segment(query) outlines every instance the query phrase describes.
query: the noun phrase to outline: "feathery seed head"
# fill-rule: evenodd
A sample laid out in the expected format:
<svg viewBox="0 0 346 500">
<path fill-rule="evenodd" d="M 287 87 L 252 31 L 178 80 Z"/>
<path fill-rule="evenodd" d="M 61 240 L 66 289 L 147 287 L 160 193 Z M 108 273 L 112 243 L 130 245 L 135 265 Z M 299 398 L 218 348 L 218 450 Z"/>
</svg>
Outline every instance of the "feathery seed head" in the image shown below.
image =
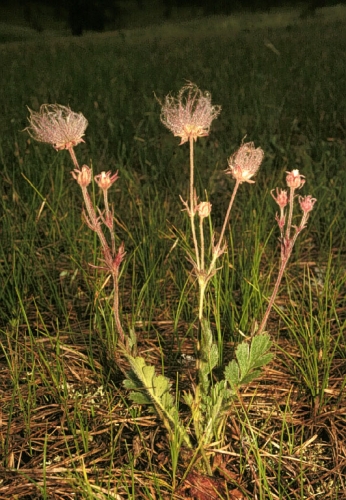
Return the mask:
<svg viewBox="0 0 346 500">
<path fill-rule="evenodd" d="M 174 135 L 181 138 L 180 145 L 192 138 L 196 141 L 198 137 L 208 136 L 212 120 L 218 116 L 221 110 L 221 106 L 213 106 L 211 103 L 211 95 L 207 92 L 203 93 L 194 83 L 189 83 L 181 89 L 176 98 L 170 95 L 166 96 L 161 112 L 161 121 Z"/>
<path fill-rule="evenodd" d="M 57 150 L 69 149 L 84 141 L 82 137 L 89 123 L 82 113 L 75 113 L 68 107 L 56 104 L 45 104 L 40 107 L 39 112 L 32 111 L 29 107 L 30 115 L 29 119 L 30 126 L 25 129 L 33 139 L 50 144 Z"/>
<path fill-rule="evenodd" d="M 264 151 L 259 147 L 255 148 L 253 142 L 249 142 L 241 145 L 239 149 L 229 158 L 228 163 L 228 169 L 226 170 L 226 174 L 230 174 L 237 180 L 242 183 L 243 182 L 253 183 L 256 182 L 250 179 L 257 173 L 264 156 Z"/>
</svg>

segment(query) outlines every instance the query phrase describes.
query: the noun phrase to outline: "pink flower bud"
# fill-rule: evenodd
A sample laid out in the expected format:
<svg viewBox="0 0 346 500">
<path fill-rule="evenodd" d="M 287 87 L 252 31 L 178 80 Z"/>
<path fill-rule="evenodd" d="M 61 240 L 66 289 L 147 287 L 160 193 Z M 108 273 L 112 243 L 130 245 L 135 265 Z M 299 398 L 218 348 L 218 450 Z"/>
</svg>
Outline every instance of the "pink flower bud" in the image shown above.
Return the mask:
<svg viewBox="0 0 346 500">
<path fill-rule="evenodd" d="M 95 181 L 102 190 L 108 190 L 112 185 L 119 177 L 118 175 L 118 171 L 113 175 L 111 175 L 111 171 L 106 172 L 104 171 L 94 177 Z"/>
<path fill-rule="evenodd" d="M 275 218 L 277 222 L 280 229 L 281 231 L 284 228 L 286 220 L 286 217 L 284 215 L 278 216 L 277 213 Z"/>
<path fill-rule="evenodd" d="M 87 165 L 83 165 L 81 169 L 81 170 L 76 169 L 73 171 L 71 173 L 73 177 L 81 187 L 87 187 L 91 182 L 92 175 L 92 171 Z"/>
<path fill-rule="evenodd" d="M 301 188 L 304 184 L 305 183 L 305 179 L 303 175 L 299 174 L 299 170 L 295 169 L 291 172 L 287 172 L 286 180 L 288 188 L 297 189 Z"/>
<path fill-rule="evenodd" d="M 306 195 L 308 196 L 302 197 L 300 195 L 299 200 L 300 206 L 302 210 L 304 213 L 308 213 L 311 212 L 317 199 L 314 198 L 313 199 L 311 195 Z"/>
<path fill-rule="evenodd" d="M 125 250 L 125 246 L 123 242 L 122 242 L 115 257 L 114 256 L 113 264 L 113 268 L 114 270 L 118 270 L 126 254 Z"/>
<path fill-rule="evenodd" d="M 209 216 L 211 212 L 212 206 L 210 202 L 202 202 L 196 207 L 199 217 L 203 219 Z"/>
<path fill-rule="evenodd" d="M 287 191 L 282 189 L 276 188 L 276 192 L 277 196 L 275 197 L 273 193 L 274 190 L 271 191 L 271 194 L 273 198 L 279 206 L 281 209 L 286 207 L 286 206 L 288 203 L 288 198 Z"/>
</svg>

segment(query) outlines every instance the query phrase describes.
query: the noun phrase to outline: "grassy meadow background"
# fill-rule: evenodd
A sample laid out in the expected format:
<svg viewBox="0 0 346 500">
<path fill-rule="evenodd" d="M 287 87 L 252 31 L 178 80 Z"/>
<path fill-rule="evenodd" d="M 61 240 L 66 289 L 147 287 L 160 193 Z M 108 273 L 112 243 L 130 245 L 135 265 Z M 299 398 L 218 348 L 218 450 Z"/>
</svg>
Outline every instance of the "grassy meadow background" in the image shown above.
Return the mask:
<svg viewBox="0 0 346 500">
<path fill-rule="evenodd" d="M 95 173 L 119 170 L 120 178 L 109 193 L 116 213 L 118 242 L 124 241 L 127 255 L 120 284 L 124 329 L 135 328 L 142 355 L 171 377 L 174 389 L 189 388 L 194 366 L 183 364 L 185 354 L 193 355 L 197 303 L 196 288 L 188 273 L 189 265 L 173 233 L 188 224 L 178 196 L 188 197 L 188 148 L 160 124 L 160 99 L 191 81 L 212 94 L 212 103 L 222 105 L 222 113 L 212 126 L 209 137 L 198 140 L 196 148 L 196 177 L 201 198 L 207 188 L 216 228 L 220 226 L 232 189 L 232 181 L 224 175 L 228 158 L 245 138 L 262 147 L 266 154 L 254 185 L 243 184 L 237 197 L 227 238 L 229 247 L 218 278 L 213 281 L 208 297 L 210 319 L 225 362 L 232 356 L 234 346 L 262 316 L 278 270 L 279 246 L 272 189 L 284 186 L 286 170 L 298 169 L 307 178 L 302 192 L 318 199 L 308 224 L 297 243 L 268 327 L 276 356 L 259 381 L 247 388 L 231 410 L 227 428 L 228 446 L 219 452 L 227 461 L 226 499 L 346 499 L 345 292 L 346 136 L 346 9 L 339 6 L 318 11 L 314 18 L 300 19 L 300 12 L 282 10 L 268 14 L 215 17 L 73 38 L 52 32 L 12 36 L 0 25 L 0 177 L 0 499 L 165 499 L 194 498 L 183 478 L 190 459 L 182 452 L 176 461 L 159 420 L 144 408 L 130 406 L 110 347 L 115 336 L 106 276 L 88 265 L 98 261 L 98 243 L 81 218 L 82 196 L 70 173 L 72 166 L 67 151 L 57 153 L 50 146 L 33 142 L 23 130 L 27 125 L 28 107 L 37 111 L 42 103 L 60 103 L 84 114 L 89 122 L 84 143 L 75 149 L 80 164 L 92 165 Z"/>
</svg>

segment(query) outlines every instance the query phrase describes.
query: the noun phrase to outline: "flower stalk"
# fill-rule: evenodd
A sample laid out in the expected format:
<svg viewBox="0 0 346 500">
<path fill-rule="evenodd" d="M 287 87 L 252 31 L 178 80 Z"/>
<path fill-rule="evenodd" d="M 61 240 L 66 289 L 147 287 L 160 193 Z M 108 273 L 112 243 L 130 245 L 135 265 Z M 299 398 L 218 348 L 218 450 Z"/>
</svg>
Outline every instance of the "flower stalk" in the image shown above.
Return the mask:
<svg viewBox="0 0 346 500">
<path fill-rule="evenodd" d="M 118 178 L 118 171 L 113 175 L 109 172 L 102 172 L 93 178 L 103 192 L 104 212 L 97 208 L 97 213 L 89 195 L 88 188 L 92 181 L 92 169 L 86 165 L 80 167 L 74 150 L 75 146 L 84 141 L 83 137 L 88 123 L 82 113 L 75 113 L 68 107 L 56 104 L 52 105 L 45 104 L 41 106 L 39 112 L 35 112 L 29 109 L 30 113 L 29 121 L 30 125 L 26 129 L 32 138 L 40 142 L 48 143 L 58 151 L 67 149 L 75 169 L 71 172 L 72 176 L 80 186 L 82 192 L 86 213 L 83 211 L 84 218 L 89 228 L 96 233 L 100 242 L 102 249 L 104 265 L 94 266 L 111 274 L 113 282 L 113 311 L 116 327 L 121 344 L 126 345 L 125 335 L 120 318 L 119 301 L 119 278 L 120 268 L 126 253 L 122 242 L 117 251 L 113 227 L 114 214 L 108 203 L 108 190 Z M 111 246 L 107 241 L 102 225 L 106 226 L 110 232 Z"/>
<path fill-rule="evenodd" d="M 264 315 L 258 330 L 256 334 L 261 334 L 265 329 L 269 316 L 273 306 L 288 262 L 292 253 L 294 245 L 301 231 L 305 228 L 310 214 L 317 200 L 310 195 L 303 197 L 299 196 L 298 200 L 302 211 L 303 212 L 299 226 L 292 226 L 295 195 L 295 191 L 303 186 L 305 182 L 305 178 L 296 169 L 291 172 L 287 172 L 286 181 L 289 191 L 289 196 L 287 196 L 287 191 L 276 188 L 277 197 L 275 197 L 272 190 L 271 194 L 278 205 L 280 209 L 280 216 L 276 215 L 276 220 L 280 229 L 281 257 L 280 267 L 274 288 Z M 286 223 L 285 207 L 288 205 L 288 218 Z M 295 231 L 291 237 L 292 228 Z"/>
</svg>

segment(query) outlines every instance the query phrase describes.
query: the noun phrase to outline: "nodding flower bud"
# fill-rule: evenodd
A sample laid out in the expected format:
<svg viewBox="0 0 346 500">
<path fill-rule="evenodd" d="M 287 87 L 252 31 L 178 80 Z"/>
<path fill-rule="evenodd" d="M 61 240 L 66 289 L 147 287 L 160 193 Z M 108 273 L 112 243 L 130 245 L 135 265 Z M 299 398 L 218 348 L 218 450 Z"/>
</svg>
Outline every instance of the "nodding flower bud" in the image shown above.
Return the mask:
<svg viewBox="0 0 346 500">
<path fill-rule="evenodd" d="M 91 183 L 92 175 L 92 170 L 87 165 L 83 165 L 81 169 L 81 170 L 76 169 L 73 171 L 71 173 L 73 177 L 81 187 L 86 187 Z"/>
<path fill-rule="evenodd" d="M 115 257 L 114 256 L 113 265 L 113 270 L 119 270 L 119 268 L 126 254 L 125 250 L 125 246 L 123 242 L 122 242 Z"/>
<path fill-rule="evenodd" d="M 211 203 L 209 202 L 203 201 L 205 202 L 200 202 L 196 209 L 200 218 L 202 219 L 207 217 L 210 215 L 212 207 Z"/>
<path fill-rule="evenodd" d="M 103 171 L 98 175 L 94 176 L 95 181 L 102 190 L 108 190 L 112 185 L 119 177 L 118 174 L 118 170 L 115 174 L 111 175 L 111 171 L 107 172 Z"/>
<path fill-rule="evenodd" d="M 299 173 L 299 170 L 295 169 L 291 171 L 293 172 L 287 172 L 286 181 L 288 187 L 292 189 L 298 189 L 302 187 L 305 183 L 305 177 Z"/>
<path fill-rule="evenodd" d="M 304 197 L 299 196 L 299 203 L 302 210 L 305 214 L 311 212 L 317 199 L 311 197 L 313 196 L 309 195 L 308 195 Z"/>
<path fill-rule="evenodd" d="M 287 190 L 276 188 L 276 192 L 277 196 L 275 197 L 273 193 L 274 190 L 271 191 L 271 194 L 273 198 L 279 206 L 281 208 L 285 208 L 288 203 L 288 199 Z"/>
</svg>

